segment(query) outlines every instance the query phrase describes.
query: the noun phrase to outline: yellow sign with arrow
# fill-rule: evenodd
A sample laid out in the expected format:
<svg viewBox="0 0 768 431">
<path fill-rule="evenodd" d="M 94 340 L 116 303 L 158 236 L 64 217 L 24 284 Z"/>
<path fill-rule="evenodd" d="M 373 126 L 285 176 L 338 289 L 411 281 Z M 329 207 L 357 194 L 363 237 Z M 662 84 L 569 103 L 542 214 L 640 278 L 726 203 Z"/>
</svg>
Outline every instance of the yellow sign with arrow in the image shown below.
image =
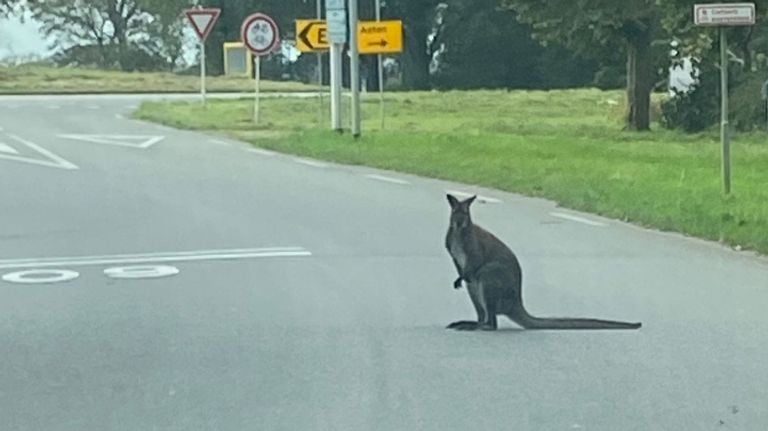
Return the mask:
<svg viewBox="0 0 768 431">
<path fill-rule="evenodd" d="M 402 52 L 403 44 L 402 21 L 398 20 L 390 20 L 386 21 L 362 21 L 358 23 L 358 46 L 360 54 L 389 54 Z M 302 52 L 317 52 L 329 49 L 329 42 L 327 38 L 327 26 L 325 20 L 308 19 L 304 20 L 296 20 L 296 48 Z"/>
</svg>

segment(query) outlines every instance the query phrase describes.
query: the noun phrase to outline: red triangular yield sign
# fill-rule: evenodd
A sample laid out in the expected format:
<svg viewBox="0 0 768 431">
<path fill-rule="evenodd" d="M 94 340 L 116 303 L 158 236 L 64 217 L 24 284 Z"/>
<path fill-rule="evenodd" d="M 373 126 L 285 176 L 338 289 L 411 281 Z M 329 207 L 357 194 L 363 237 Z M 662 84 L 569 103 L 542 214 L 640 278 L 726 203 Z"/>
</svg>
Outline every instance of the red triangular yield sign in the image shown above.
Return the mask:
<svg viewBox="0 0 768 431">
<path fill-rule="evenodd" d="M 201 40 L 205 40 L 210 32 L 214 24 L 218 18 L 221 10 L 217 8 L 199 8 L 195 9 L 191 9 L 185 10 L 185 13 L 195 31 Z"/>
</svg>

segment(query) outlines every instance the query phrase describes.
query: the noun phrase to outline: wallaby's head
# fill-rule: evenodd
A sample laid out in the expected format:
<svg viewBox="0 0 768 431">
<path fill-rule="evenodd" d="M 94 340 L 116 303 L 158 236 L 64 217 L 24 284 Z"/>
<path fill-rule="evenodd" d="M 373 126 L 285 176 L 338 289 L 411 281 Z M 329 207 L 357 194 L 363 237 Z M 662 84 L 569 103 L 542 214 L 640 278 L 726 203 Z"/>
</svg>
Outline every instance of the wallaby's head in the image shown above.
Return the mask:
<svg viewBox="0 0 768 431">
<path fill-rule="evenodd" d="M 453 228 L 467 228 L 471 223 L 470 206 L 477 196 L 473 196 L 463 201 L 459 201 L 457 198 L 450 194 L 447 194 L 448 203 L 449 201 L 451 208 L 450 224 Z"/>
</svg>

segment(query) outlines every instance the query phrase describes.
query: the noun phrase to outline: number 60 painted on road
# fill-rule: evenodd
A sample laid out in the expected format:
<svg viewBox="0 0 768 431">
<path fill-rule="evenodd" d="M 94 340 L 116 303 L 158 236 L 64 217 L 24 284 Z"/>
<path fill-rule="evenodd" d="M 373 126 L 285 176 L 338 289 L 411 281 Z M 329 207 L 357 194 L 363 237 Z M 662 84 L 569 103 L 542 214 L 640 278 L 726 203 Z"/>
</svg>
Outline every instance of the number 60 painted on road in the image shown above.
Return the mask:
<svg viewBox="0 0 768 431">
<path fill-rule="evenodd" d="M 31 284 L 55 283 L 71 281 L 79 277 L 79 273 L 73 270 L 61 269 L 34 269 L 30 270 L 18 271 L 5 274 L 0 278 L 5 281 L 14 283 Z M 167 265 L 145 265 L 141 266 L 124 266 L 107 268 L 103 272 L 105 276 L 116 279 L 138 279 L 157 278 L 171 276 L 175 275 L 179 273 L 179 269 L 173 266 Z"/>
</svg>

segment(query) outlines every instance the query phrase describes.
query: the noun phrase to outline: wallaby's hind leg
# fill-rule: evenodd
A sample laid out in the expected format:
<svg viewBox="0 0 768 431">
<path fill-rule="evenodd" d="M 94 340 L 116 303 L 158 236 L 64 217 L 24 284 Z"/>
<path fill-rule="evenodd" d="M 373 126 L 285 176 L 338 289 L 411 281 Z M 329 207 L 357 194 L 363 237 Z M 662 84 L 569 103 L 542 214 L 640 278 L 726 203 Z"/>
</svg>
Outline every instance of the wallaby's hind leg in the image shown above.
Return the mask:
<svg viewBox="0 0 768 431">
<path fill-rule="evenodd" d="M 497 328 L 496 306 L 495 301 L 486 294 L 484 297 L 487 302 L 485 305 L 485 310 L 486 318 L 481 321 L 478 329 L 485 330 L 496 330 Z"/>
<path fill-rule="evenodd" d="M 496 330 L 498 326 L 497 319 L 497 314 L 501 309 L 503 305 L 501 303 L 507 290 L 505 287 L 509 284 L 508 273 L 503 265 L 495 264 L 489 264 L 480 269 L 476 274 L 476 278 L 472 284 L 471 293 L 474 293 L 473 298 L 476 308 L 482 311 L 482 313 L 478 312 L 479 318 L 478 329 L 485 330 Z"/>
<path fill-rule="evenodd" d="M 485 329 L 486 328 L 481 328 L 487 319 L 487 314 L 485 309 L 479 282 L 467 282 L 467 288 L 469 295 L 478 317 L 478 321 L 457 321 L 452 323 L 447 326 L 448 329 L 465 330 Z"/>
</svg>

